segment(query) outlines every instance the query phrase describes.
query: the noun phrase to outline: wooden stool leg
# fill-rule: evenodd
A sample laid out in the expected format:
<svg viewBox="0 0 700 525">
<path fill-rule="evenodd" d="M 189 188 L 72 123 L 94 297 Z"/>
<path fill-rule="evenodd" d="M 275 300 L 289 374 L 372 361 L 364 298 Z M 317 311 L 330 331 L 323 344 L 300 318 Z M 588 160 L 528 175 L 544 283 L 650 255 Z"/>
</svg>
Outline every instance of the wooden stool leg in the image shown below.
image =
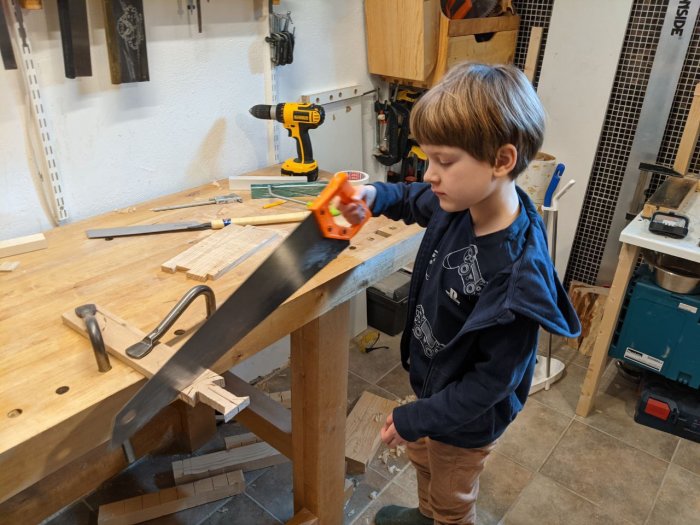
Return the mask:
<svg viewBox="0 0 700 525">
<path fill-rule="evenodd" d="M 587 417 L 593 408 L 595 398 L 603 372 L 608 361 L 608 351 L 618 319 L 623 300 L 640 251 L 639 247 L 623 243 L 617 267 L 609 294 L 605 305 L 603 317 L 590 360 L 586 376 L 583 383 L 580 396 L 576 410 L 576 414 L 583 417 Z"/>
<path fill-rule="evenodd" d="M 305 508 L 324 525 L 339 525 L 343 523 L 345 425 L 347 406 L 348 357 L 349 339 L 349 303 L 345 302 L 293 333 L 291 337 L 292 405 L 293 479 L 295 514 Z"/>
</svg>

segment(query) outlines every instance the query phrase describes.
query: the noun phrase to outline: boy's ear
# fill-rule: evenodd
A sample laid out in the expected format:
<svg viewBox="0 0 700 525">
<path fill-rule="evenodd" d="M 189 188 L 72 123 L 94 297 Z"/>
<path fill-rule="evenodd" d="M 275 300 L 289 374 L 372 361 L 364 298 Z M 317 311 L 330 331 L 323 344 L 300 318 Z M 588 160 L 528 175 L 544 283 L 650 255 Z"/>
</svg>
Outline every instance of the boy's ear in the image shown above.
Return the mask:
<svg viewBox="0 0 700 525">
<path fill-rule="evenodd" d="M 500 177 L 509 175 L 516 165 L 518 158 L 518 152 L 514 145 L 510 144 L 507 144 L 499 148 L 497 152 L 494 167 L 494 176 Z"/>
</svg>

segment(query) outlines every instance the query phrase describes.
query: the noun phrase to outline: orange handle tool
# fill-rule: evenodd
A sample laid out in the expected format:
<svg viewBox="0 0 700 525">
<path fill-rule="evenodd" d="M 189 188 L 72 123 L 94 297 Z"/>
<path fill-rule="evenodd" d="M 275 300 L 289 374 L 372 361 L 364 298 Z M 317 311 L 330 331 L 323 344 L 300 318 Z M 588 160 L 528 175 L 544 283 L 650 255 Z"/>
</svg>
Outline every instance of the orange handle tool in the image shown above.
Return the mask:
<svg viewBox="0 0 700 525">
<path fill-rule="evenodd" d="M 355 193 L 354 187 L 347 180 L 347 173 L 340 172 L 335 174 L 328 184 L 319 195 L 312 203 L 309 208 L 315 216 L 324 237 L 345 240 L 351 239 L 371 217 L 372 215 L 364 200 L 354 201 L 353 197 Z M 337 224 L 332 217 L 329 207 L 332 199 L 337 195 L 344 204 L 356 202 L 364 208 L 364 218 L 359 224 L 347 226 Z"/>
</svg>

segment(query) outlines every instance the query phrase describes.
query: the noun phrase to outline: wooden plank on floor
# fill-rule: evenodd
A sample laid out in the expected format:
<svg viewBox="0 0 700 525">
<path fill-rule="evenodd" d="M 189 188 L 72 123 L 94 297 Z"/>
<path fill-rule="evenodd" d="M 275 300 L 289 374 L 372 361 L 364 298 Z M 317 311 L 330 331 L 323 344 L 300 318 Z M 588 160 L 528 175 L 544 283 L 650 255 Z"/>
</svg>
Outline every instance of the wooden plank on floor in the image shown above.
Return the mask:
<svg viewBox="0 0 700 525">
<path fill-rule="evenodd" d="M 365 390 L 346 420 L 346 439 L 345 444 L 346 470 L 347 474 L 360 474 L 365 472 L 368 464 L 376 453 L 381 442 L 380 431 L 385 422 L 388 415 L 397 406 L 398 402 L 380 397 Z"/>
<path fill-rule="evenodd" d="M 99 525 L 131 525 L 174 513 L 200 505 L 242 493 L 245 489 L 245 482 L 242 471 L 238 471 L 225 473 L 175 487 L 103 505 L 99 507 L 98 521 Z"/>
<path fill-rule="evenodd" d="M 246 472 L 279 464 L 289 460 L 266 442 L 260 442 L 235 448 L 172 462 L 174 481 L 179 484 L 200 479 L 217 474 L 239 470 Z"/>
</svg>

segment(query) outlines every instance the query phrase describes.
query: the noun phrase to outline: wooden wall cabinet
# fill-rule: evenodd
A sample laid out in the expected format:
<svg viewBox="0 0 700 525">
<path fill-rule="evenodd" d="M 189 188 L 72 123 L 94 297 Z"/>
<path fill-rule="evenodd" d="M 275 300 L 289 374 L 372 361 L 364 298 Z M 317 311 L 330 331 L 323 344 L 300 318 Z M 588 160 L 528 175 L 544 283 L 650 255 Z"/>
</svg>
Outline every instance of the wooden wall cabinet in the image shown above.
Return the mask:
<svg viewBox="0 0 700 525">
<path fill-rule="evenodd" d="M 420 87 L 429 87 L 435 84 L 452 65 L 467 60 L 489 63 L 513 63 L 520 17 L 516 15 L 474 19 L 450 20 L 441 13 L 439 0 L 365 0 L 365 11 L 368 64 L 369 72 L 383 77 L 387 80 Z M 493 33 L 489 40 L 478 42 L 475 35 Z"/>
</svg>

